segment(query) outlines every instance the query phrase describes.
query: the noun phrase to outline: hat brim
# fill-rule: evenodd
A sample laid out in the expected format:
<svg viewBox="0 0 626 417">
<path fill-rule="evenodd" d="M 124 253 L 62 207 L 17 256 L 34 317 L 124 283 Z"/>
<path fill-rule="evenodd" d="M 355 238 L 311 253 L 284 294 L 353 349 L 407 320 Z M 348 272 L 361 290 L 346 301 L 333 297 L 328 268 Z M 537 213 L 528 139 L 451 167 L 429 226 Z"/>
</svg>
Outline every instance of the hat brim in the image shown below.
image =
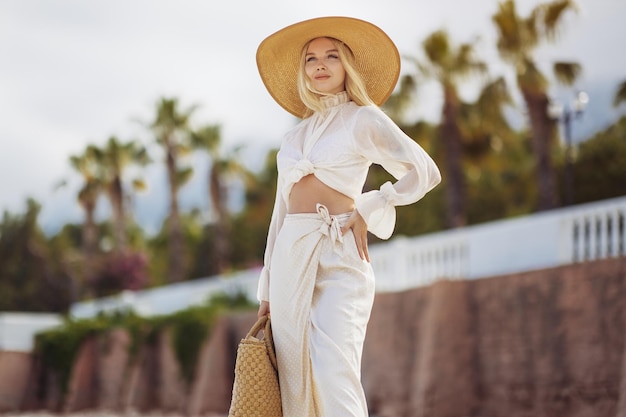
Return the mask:
<svg viewBox="0 0 626 417">
<path fill-rule="evenodd" d="M 306 43 L 313 39 L 321 37 L 332 37 L 345 43 L 353 52 L 355 59 L 355 67 L 363 79 L 370 98 L 378 105 L 382 105 L 392 93 L 397 83 L 400 71 L 400 57 L 396 46 L 386 33 L 376 26 L 366 21 L 347 17 L 323 17 L 303 21 L 286 27 L 269 36 L 259 45 L 256 56 L 257 66 L 262 80 L 270 94 L 278 104 L 290 113 L 300 118 L 304 116 L 306 109 L 298 94 L 297 79 L 302 49 Z"/>
</svg>

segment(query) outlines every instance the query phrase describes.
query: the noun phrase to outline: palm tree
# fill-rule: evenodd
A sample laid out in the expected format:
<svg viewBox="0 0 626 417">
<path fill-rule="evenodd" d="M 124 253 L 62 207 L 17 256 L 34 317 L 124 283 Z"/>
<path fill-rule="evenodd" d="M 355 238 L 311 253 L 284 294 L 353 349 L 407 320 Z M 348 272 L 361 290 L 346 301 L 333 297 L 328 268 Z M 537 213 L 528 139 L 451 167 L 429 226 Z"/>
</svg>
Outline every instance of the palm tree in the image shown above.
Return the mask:
<svg viewBox="0 0 626 417">
<path fill-rule="evenodd" d="M 189 144 L 190 117 L 195 110 L 196 106 L 180 111 L 177 98 L 161 98 L 156 105 L 156 118 L 150 125 L 156 136 L 156 142 L 164 149 L 165 162 L 168 180 L 168 187 L 170 203 L 168 217 L 166 223 L 169 239 L 169 256 L 167 281 L 174 282 L 182 280 L 185 273 L 185 252 L 178 200 L 178 191 L 191 177 L 193 172 L 191 168 L 180 166 L 179 158 L 190 151 Z"/>
<path fill-rule="evenodd" d="M 613 102 L 613 106 L 616 107 L 620 106 L 622 103 L 626 103 L 626 80 L 619 85 L 614 98 Z"/>
<path fill-rule="evenodd" d="M 126 234 L 126 220 L 125 197 L 122 181 L 124 172 L 129 166 L 134 164 L 144 166 L 150 161 L 146 148 L 135 141 L 130 141 L 126 143 L 122 143 L 115 136 L 111 136 L 106 144 L 103 148 L 93 148 L 94 156 L 97 162 L 97 166 L 103 187 L 111 205 L 113 214 L 114 246 L 116 250 L 121 251 L 125 249 L 127 241 Z M 139 179 L 135 179 L 133 183 L 134 189 L 140 189 L 145 188 L 144 182 Z"/>
<path fill-rule="evenodd" d="M 486 157 L 493 153 L 497 153 L 505 146 L 511 145 L 511 141 L 517 140 L 517 135 L 510 125 L 503 110 L 505 106 L 514 104 L 504 78 L 500 77 L 485 84 L 482 88 L 475 102 L 471 103 L 461 103 L 459 113 L 459 124 L 462 135 L 464 160 L 479 168 L 484 168 L 486 162 L 496 162 Z"/>
<path fill-rule="evenodd" d="M 470 223 L 484 222 L 516 214 L 529 212 L 529 203 L 532 199 L 532 184 L 527 180 L 532 172 L 532 157 L 528 151 L 523 135 L 512 128 L 504 112 L 504 107 L 515 105 L 504 78 L 498 78 L 485 84 L 474 102 L 461 104 L 460 125 L 463 138 L 463 159 L 468 185 L 468 217 Z M 502 190 L 495 196 L 493 189 Z"/>
<path fill-rule="evenodd" d="M 422 45 L 427 59 L 423 64 L 418 63 L 418 67 L 425 76 L 437 80 L 441 85 L 443 92 L 443 102 L 439 132 L 443 150 L 446 178 L 447 220 L 447 226 L 451 228 L 464 226 L 467 222 L 466 213 L 466 193 L 465 180 L 462 165 L 462 150 L 463 138 L 459 124 L 460 116 L 460 101 L 458 93 L 458 86 L 460 81 L 474 74 L 482 74 L 486 72 L 486 64 L 475 57 L 473 45 L 468 43 L 464 43 L 456 47 L 451 44 L 447 32 L 442 29 L 433 33 L 423 41 Z"/>
<path fill-rule="evenodd" d="M 215 258 L 217 262 L 216 273 L 222 273 L 230 267 L 230 232 L 231 228 L 229 215 L 226 207 L 227 195 L 226 177 L 230 174 L 237 174 L 247 176 L 249 173 L 239 161 L 237 154 L 241 148 L 236 148 L 231 155 L 222 155 L 221 150 L 221 129 L 219 125 L 207 125 L 191 133 L 191 143 L 194 149 L 206 150 L 211 159 L 207 182 L 212 209 L 212 219 L 215 225 Z"/>
<path fill-rule="evenodd" d="M 97 227 L 95 219 L 95 211 L 98 199 L 103 189 L 102 183 L 97 175 L 97 165 L 95 161 L 95 148 L 89 145 L 82 154 L 70 156 L 69 160 L 71 165 L 83 178 L 83 184 L 78 194 L 78 201 L 85 213 L 85 218 L 82 230 L 82 245 L 85 267 L 84 279 L 89 288 L 92 280 L 92 274 L 95 269 L 95 256 L 98 244 L 98 236 Z"/>
<path fill-rule="evenodd" d="M 498 31 L 497 47 L 502 58 L 513 66 L 516 74 L 516 80 L 526 105 L 531 129 L 531 143 L 536 162 L 535 173 L 538 191 L 537 210 L 551 209 L 556 206 L 556 187 L 555 174 L 551 158 L 552 149 L 556 141 L 557 129 L 556 121 L 548 115 L 549 100 L 547 92 L 548 88 L 548 81 L 538 68 L 532 54 L 543 41 L 554 41 L 565 11 L 576 9 L 572 0 L 558 0 L 548 3 L 542 3 L 533 8 L 528 17 L 522 17 L 517 14 L 514 0 L 508 0 L 499 4 L 498 11 L 491 17 Z M 554 67 L 557 79 L 567 84 L 571 84 L 581 70 L 577 63 L 557 63 Z"/>
</svg>

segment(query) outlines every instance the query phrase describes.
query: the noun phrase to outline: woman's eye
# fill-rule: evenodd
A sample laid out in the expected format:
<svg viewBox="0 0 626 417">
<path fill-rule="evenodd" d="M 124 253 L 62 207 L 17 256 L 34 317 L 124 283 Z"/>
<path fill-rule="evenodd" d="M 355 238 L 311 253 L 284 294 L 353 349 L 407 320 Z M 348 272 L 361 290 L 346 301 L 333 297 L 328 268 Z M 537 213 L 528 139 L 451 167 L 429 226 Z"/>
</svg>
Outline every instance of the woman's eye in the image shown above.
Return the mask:
<svg viewBox="0 0 626 417">
<path fill-rule="evenodd" d="M 337 59 L 339 58 L 338 55 L 332 54 L 327 57 L 330 59 Z"/>
<path fill-rule="evenodd" d="M 315 59 L 315 57 L 308 57 L 306 60 L 306 62 L 313 62 Z"/>
</svg>

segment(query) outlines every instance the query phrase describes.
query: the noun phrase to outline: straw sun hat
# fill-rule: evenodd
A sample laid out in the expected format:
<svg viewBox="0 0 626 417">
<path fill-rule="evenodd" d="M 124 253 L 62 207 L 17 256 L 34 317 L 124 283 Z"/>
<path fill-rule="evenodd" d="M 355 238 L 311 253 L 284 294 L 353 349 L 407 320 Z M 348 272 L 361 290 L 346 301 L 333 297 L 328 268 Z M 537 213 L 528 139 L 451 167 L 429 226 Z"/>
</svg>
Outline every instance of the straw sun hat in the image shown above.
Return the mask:
<svg viewBox="0 0 626 417">
<path fill-rule="evenodd" d="M 350 48 L 355 57 L 355 67 L 364 80 L 370 98 L 378 105 L 383 104 L 391 94 L 398 80 L 400 68 L 400 58 L 397 48 L 385 32 L 369 22 L 349 17 L 323 17 L 304 21 L 288 26 L 269 36 L 259 45 L 256 57 L 259 73 L 270 94 L 280 106 L 296 116 L 302 118 L 306 109 L 298 94 L 297 77 L 303 47 L 310 40 L 321 37 L 330 37 L 340 40 Z"/>
</svg>

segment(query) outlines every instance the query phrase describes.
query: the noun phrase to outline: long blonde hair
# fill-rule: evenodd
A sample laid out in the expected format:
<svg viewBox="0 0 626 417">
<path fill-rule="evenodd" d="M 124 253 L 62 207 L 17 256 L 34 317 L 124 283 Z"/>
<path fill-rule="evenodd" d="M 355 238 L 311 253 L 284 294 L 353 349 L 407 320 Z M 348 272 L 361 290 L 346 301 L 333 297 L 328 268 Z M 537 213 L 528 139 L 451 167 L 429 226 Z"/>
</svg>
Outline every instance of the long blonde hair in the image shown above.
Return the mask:
<svg viewBox="0 0 626 417">
<path fill-rule="evenodd" d="M 346 73 L 345 82 L 345 88 L 349 98 L 358 105 L 376 105 L 369 96 L 364 81 L 355 66 L 355 61 L 354 56 L 348 45 L 337 39 L 328 37 L 337 49 L 339 57 Z M 311 86 L 305 71 L 306 55 L 308 47 L 314 39 L 306 43 L 302 50 L 297 82 L 299 95 L 306 108 L 304 118 L 311 116 L 313 113 L 324 110 L 324 106 L 321 102 L 320 97 L 328 94 L 314 90 Z"/>
</svg>

